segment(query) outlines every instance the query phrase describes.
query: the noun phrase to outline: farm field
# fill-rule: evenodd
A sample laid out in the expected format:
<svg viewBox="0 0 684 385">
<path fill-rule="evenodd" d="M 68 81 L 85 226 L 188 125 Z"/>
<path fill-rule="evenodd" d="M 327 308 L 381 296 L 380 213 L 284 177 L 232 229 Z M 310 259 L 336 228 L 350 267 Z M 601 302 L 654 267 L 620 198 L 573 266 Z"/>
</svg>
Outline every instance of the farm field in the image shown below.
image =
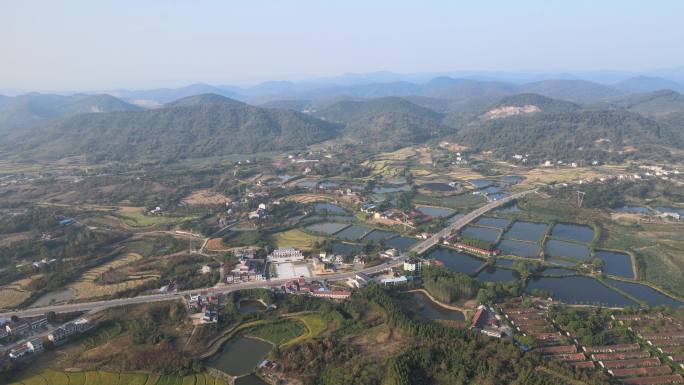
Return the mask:
<svg viewBox="0 0 684 385">
<path fill-rule="evenodd" d="M 137 287 L 151 281 L 157 280 L 158 276 L 154 275 L 146 275 L 142 276 L 136 275 L 129 275 L 127 280 L 119 283 L 109 284 L 100 284 L 96 283 L 97 278 L 102 274 L 110 270 L 115 270 L 122 269 L 143 258 L 141 255 L 136 253 L 129 253 L 122 257 L 110 262 L 97 267 L 88 271 L 76 282 L 70 286 L 74 291 L 76 299 L 85 299 L 113 295 L 120 292 Z"/>
<path fill-rule="evenodd" d="M 148 227 L 157 225 L 174 224 L 194 219 L 195 217 L 190 216 L 182 217 L 174 217 L 159 215 L 145 215 L 143 207 L 129 207 L 125 206 L 119 208 L 116 213 L 118 217 L 122 219 L 126 224 L 132 227 Z"/>
<path fill-rule="evenodd" d="M 20 304 L 30 297 L 31 293 L 27 288 L 32 281 L 40 277 L 40 275 L 36 275 L 31 277 L 18 280 L 0 287 L 0 308 L 11 308 Z"/>
<path fill-rule="evenodd" d="M 283 321 L 257 326 L 246 331 L 245 335 L 255 337 L 271 342 L 275 345 L 280 345 L 296 338 L 308 332 L 307 328 L 295 318 L 281 320 Z"/>
<path fill-rule="evenodd" d="M 153 374 L 141 373 L 121 373 L 101 371 L 77 372 L 64 372 L 47 369 L 37 374 L 32 374 L 17 380 L 9 385 L 181 385 L 228 385 L 223 379 L 212 377 L 205 373 L 189 375 L 183 377 L 176 375 L 165 375 L 161 376 Z"/>
<path fill-rule="evenodd" d="M 312 314 L 296 315 L 290 317 L 301 322 L 305 325 L 307 329 L 307 333 L 301 335 L 287 342 L 285 345 L 293 345 L 307 340 L 316 337 L 327 329 L 327 323 L 320 315 L 315 313 L 310 313 Z"/>
<path fill-rule="evenodd" d="M 277 233 L 272 235 L 274 241 L 278 248 L 287 248 L 292 247 L 307 251 L 313 249 L 314 243 L 323 239 L 323 238 L 312 236 L 298 229 L 294 229 L 283 232 Z"/>
<path fill-rule="evenodd" d="M 183 199 L 183 202 L 189 205 L 222 205 L 230 202 L 230 199 L 222 194 L 206 189 L 202 189 L 193 192 L 189 195 Z"/>
</svg>

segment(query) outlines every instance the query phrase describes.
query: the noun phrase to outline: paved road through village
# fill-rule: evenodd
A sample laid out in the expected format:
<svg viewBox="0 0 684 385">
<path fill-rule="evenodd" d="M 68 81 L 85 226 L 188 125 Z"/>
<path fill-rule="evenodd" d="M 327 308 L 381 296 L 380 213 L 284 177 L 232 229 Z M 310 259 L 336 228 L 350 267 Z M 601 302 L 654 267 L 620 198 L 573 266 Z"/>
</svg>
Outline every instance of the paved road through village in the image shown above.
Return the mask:
<svg viewBox="0 0 684 385">
<path fill-rule="evenodd" d="M 79 311 L 95 311 L 118 306 L 174 300 L 178 300 L 184 296 L 204 290 L 211 290 L 215 293 L 227 293 L 244 289 L 278 287 L 290 279 L 273 279 L 265 281 L 255 281 L 211 288 L 188 290 L 169 293 L 162 293 L 126 298 L 58 305 L 54 305 L 10 311 L 0 313 L 0 318 L 8 318 L 14 315 L 21 317 L 27 317 L 41 315 L 51 311 L 61 313 Z M 454 230 L 458 230 L 485 213 L 532 192 L 537 190 L 530 190 L 517 193 L 496 201 L 491 202 L 473 211 L 446 227 L 429 238 L 417 244 L 410 250 L 420 255 L 439 243 L 440 238 L 445 238 Z M 395 266 L 403 264 L 405 258 L 399 258 L 390 262 L 356 271 L 328 275 L 323 277 L 317 277 L 307 278 L 307 280 L 325 279 L 331 281 L 346 279 L 352 277 L 358 273 L 374 274 Z"/>
</svg>

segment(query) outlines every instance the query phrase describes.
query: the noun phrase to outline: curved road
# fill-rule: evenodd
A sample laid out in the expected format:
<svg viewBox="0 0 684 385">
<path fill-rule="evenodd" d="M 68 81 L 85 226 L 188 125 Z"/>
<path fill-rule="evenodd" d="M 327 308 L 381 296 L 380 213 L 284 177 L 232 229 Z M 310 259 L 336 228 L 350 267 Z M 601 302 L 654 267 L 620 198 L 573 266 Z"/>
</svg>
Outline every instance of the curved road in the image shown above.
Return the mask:
<svg viewBox="0 0 684 385">
<path fill-rule="evenodd" d="M 134 304 L 149 303 L 181 299 L 185 295 L 202 291 L 211 291 L 215 293 L 227 293 L 243 289 L 277 287 L 292 279 L 275 279 L 266 281 L 255 281 L 220 287 L 188 290 L 171 293 L 163 293 L 126 298 L 114 299 L 99 301 L 47 306 L 5 312 L 0 314 L 0 318 L 8 318 L 14 315 L 21 317 L 27 317 L 41 315 L 51 311 L 60 313 L 78 311 L 97 311 L 112 307 Z M 530 190 L 514 194 L 500 200 L 494 201 L 471 212 L 438 232 L 429 238 L 412 247 L 410 251 L 422 254 L 439 243 L 440 238 L 445 238 L 454 230 L 458 230 L 485 213 L 506 203 L 519 198 L 537 190 Z M 358 273 L 374 274 L 395 266 L 403 264 L 405 258 L 399 258 L 390 262 L 356 271 L 334 274 L 326 276 L 306 278 L 310 280 L 340 280 L 352 277 Z"/>
</svg>

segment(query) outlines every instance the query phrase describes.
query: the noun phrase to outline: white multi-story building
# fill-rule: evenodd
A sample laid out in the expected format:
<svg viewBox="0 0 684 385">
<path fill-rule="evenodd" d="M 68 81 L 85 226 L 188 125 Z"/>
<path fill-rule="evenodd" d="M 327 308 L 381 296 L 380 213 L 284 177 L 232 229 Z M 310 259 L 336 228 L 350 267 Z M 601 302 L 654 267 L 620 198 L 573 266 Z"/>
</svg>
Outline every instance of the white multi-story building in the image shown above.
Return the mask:
<svg viewBox="0 0 684 385">
<path fill-rule="evenodd" d="M 283 249 L 277 249 L 272 252 L 268 257 L 268 261 L 276 263 L 302 261 L 304 257 L 300 250 L 292 248 L 287 248 Z"/>
<path fill-rule="evenodd" d="M 405 261 L 403 265 L 403 268 L 405 271 L 418 272 L 421 270 L 421 261 L 419 260 L 408 260 L 410 261 Z"/>
</svg>

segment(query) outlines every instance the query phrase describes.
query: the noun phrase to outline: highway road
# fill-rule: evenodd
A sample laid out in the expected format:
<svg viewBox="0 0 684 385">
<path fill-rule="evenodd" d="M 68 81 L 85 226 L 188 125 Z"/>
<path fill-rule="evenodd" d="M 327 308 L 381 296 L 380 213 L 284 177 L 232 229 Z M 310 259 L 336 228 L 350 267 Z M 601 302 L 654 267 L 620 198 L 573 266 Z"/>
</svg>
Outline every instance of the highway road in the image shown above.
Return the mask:
<svg viewBox="0 0 684 385">
<path fill-rule="evenodd" d="M 41 315 L 51 311 L 58 313 L 81 311 L 85 312 L 102 310 L 113 307 L 126 305 L 176 300 L 180 300 L 183 296 L 207 290 L 223 294 L 244 289 L 278 287 L 290 279 L 273 279 L 266 281 L 254 281 L 217 287 L 147 295 L 127 298 L 59 305 L 55 305 L 10 311 L 0 313 L 0 318 L 8 318 L 14 315 L 21 317 L 27 317 Z M 454 230 L 458 230 L 485 213 L 532 192 L 537 190 L 530 190 L 514 194 L 500 200 L 491 202 L 469 213 L 432 236 L 412 247 L 410 251 L 422 254 L 439 243 L 440 238 L 445 238 Z M 402 257 L 383 264 L 355 271 L 308 278 L 307 281 L 322 280 L 335 281 L 349 278 L 358 273 L 374 274 L 403 264 L 404 258 Z"/>
<path fill-rule="evenodd" d="M 413 246 L 410 251 L 414 252 L 420 255 L 424 253 L 434 246 L 438 244 L 441 238 L 443 239 L 448 237 L 453 231 L 459 230 L 482 215 L 513 200 L 520 198 L 537 190 L 533 189 L 514 194 L 499 200 L 493 201 L 477 209 L 472 211 L 427 239 Z"/>
</svg>

